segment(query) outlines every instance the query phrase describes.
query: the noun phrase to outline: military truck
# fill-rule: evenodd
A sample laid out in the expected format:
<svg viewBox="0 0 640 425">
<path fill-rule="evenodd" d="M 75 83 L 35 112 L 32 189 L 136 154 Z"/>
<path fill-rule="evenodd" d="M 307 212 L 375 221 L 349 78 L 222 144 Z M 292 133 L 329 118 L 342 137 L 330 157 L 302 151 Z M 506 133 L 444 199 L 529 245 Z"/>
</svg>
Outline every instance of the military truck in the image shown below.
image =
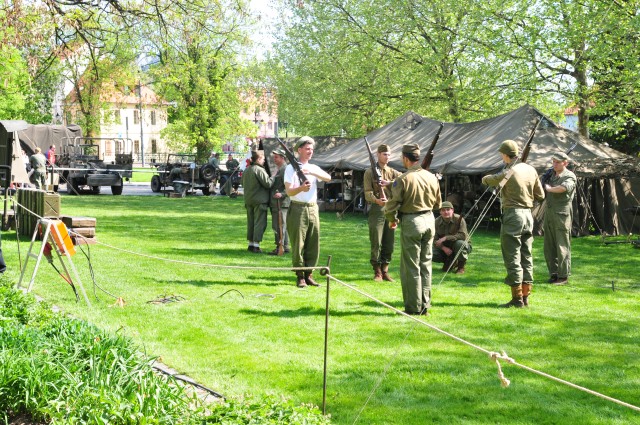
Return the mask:
<svg viewBox="0 0 640 425">
<path fill-rule="evenodd" d="M 87 194 L 99 194 L 102 186 L 110 186 L 113 195 L 121 195 L 123 190 L 123 180 L 132 178 L 133 157 L 131 151 L 131 139 L 111 138 L 77 137 L 62 145 L 62 152 L 57 157 L 56 168 L 59 168 L 62 180 L 67 183 L 67 192 L 74 195 Z M 111 160 L 105 162 L 104 148 L 109 147 Z"/>
<path fill-rule="evenodd" d="M 159 192 L 164 189 L 170 188 L 175 192 L 184 195 L 195 190 L 201 190 L 204 195 L 209 195 L 211 191 L 211 183 L 219 178 L 220 170 L 213 165 L 208 163 L 201 165 L 197 165 L 195 154 L 181 153 L 179 154 L 168 154 L 166 163 L 156 163 L 157 174 L 153 176 L 151 180 L 151 190 L 154 192 Z"/>
</svg>

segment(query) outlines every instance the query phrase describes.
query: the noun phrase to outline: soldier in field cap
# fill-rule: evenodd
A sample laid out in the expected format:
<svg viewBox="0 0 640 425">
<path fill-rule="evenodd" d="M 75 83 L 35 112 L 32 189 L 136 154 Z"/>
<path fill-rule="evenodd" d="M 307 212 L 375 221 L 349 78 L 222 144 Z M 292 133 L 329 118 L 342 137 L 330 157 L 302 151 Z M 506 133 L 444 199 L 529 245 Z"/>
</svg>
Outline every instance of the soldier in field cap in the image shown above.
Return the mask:
<svg viewBox="0 0 640 425">
<path fill-rule="evenodd" d="M 278 148 L 272 151 L 273 159 L 277 169 L 275 173 L 271 179 L 272 183 L 271 189 L 270 204 L 272 223 L 272 228 L 275 234 L 275 242 L 276 248 L 268 254 L 272 255 L 278 255 L 280 246 L 282 245 L 282 253 L 289 253 L 290 251 L 288 234 L 286 228 L 286 223 L 290 202 L 290 198 L 287 196 L 284 183 L 284 174 L 286 166 L 285 152 L 282 149 Z"/>
<path fill-rule="evenodd" d="M 401 250 L 400 271 L 405 313 L 414 315 L 427 314 L 427 310 L 431 304 L 432 252 L 433 239 L 435 234 L 433 209 L 439 208 L 441 201 L 441 196 L 439 183 L 435 175 L 424 169 L 420 166 L 420 147 L 416 144 L 405 144 L 402 149 L 402 161 L 407 171 L 395 179 L 392 185 L 391 196 L 384 208 L 384 214 L 391 228 L 396 228 L 399 223 L 401 227 Z"/>
<path fill-rule="evenodd" d="M 368 216 L 368 221 L 370 245 L 370 262 L 374 271 L 374 281 L 386 281 L 393 282 L 388 270 L 394 249 L 395 230 L 390 228 L 383 212 L 384 205 L 391 196 L 390 185 L 401 173 L 388 166 L 391 153 L 388 144 L 380 144 L 377 149 L 377 167 L 381 178 L 380 182 L 375 181 L 371 167 L 367 168 L 364 174 L 364 191 L 365 199 L 369 205 Z"/>
<path fill-rule="evenodd" d="M 433 261 L 444 263 L 442 271 L 446 271 L 455 266 L 455 274 L 461 274 L 465 273 L 465 266 L 470 252 L 472 248 L 470 242 L 467 242 L 468 235 L 466 222 L 462 216 L 454 213 L 454 208 L 452 203 L 448 201 L 443 201 L 440 207 L 440 215 L 435 221 L 435 229 L 436 235 L 434 240 Z M 457 264 L 452 263 L 457 256 Z"/>
<path fill-rule="evenodd" d="M 550 277 L 549 282 L 558 285 L 566 284 L 571 271 L 571 231 L 573 216 L 572 203 L 577 182 L 575 174 L 567 168 L 569 161 L 568 155 L 562 152 L 557 152 L 552 156 L 553 172 L 544 186 L 546 193 L 546 207 L 543 224 L 544 238 L 544 254 Z"/>
<path fill-rule="evenodd" d="M 505 140 L 498 150 L 506 166 L 504 170 L 496 174 L 482 177 L 482 183 L 489 186 L 497 187 L 503 184 L 500 194 L 501 198 L 502 218 L 500 237 L 503 260 L 507 271 L 507 275 L 504 281 L 511 289 L 512 300 L 499 306 L 507 308 L 528 306 L 528 299 L 533 283 L 533 259 L 532 255 L 533 233 L 533 219 L 531 211 L 534 205 L 534 201 L 540 201 L 544 199 L 544 193 L 535 168 L 525 163 L 517 162 L 518 146 L 514 140 Z"/>
</svg>

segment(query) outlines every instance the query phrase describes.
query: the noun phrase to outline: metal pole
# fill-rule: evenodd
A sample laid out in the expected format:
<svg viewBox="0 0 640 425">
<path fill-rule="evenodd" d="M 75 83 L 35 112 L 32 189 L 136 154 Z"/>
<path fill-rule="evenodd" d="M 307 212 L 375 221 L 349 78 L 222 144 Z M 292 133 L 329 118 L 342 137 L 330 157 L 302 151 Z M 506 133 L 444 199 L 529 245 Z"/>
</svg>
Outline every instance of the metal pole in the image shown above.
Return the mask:
<svg viewBox="0 0 640 425">
<path fill-rule="evenodd" d="M 144 152 L 143 129 L 143 119 L 142 96 L 142 87 L 140 79 L 139 82 L 139 97 L 140 103 L 139 101 L 140 123 L 140 138 L 141 160 L 141 164 L 143 168 L 145 165 Z"/>
<path fill-rule="evenodd" d="M 323 381 L 322 413 L 326 416 L 326 397 L 327 375 L 327 367 L 328 345 L 329 316 L 330 285 L 330 270 L 331 256 L 328 255 L 327 268 L 322 271 L 326 272 L 327 276 L 326 295 L 325 318 L 325 328 L 324 351 Z"/>
</svg>

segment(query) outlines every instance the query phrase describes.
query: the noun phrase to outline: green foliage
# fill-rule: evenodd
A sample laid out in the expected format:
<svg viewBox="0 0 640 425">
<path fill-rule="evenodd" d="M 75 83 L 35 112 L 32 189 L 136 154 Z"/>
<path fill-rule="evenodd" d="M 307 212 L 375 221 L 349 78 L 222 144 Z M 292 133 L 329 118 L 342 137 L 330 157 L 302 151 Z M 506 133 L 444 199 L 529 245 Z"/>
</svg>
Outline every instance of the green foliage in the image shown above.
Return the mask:
<svg viewBox="0 0 640 425">
<path fill-rule="evenodd" d="M 4 44 L 0 44 L 0 74 L 3 78 L 0 82 L 0 119 L 17 119 L 22 118 L 30 91 L 29 82 L 29 76 L 26 63 L 17 49 L 9 45 Z"/>
<path fill-rule="evenodd" d="M 330 423 L 329 418 L 322 416 L 315 406 L 303 404 L 297 405 L 281 397 L 267 396 L 260 398 L 232 400 L 211 406 L 211 413 L 204 418 L 203 424 L 247 425 L 254 424 L 268 425 L 292 424 L 325 425 Z"/>
</svg>

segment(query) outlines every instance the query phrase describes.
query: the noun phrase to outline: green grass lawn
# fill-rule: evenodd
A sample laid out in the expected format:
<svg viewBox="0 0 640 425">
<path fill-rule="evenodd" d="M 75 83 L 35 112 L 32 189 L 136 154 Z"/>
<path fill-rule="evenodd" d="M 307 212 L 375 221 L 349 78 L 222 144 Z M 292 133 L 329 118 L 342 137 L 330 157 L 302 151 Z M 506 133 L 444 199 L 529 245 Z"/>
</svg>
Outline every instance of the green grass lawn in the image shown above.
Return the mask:
<svg viewBox="0 0 640 425">
<path fill-rule="evenodd" d="M 92 309 L 75 302 L 71 290 L 46 262 L 42 263 L 33 291 L 73 314 L 108 330 L 122 329 L 167 364 L 227 396 L 281 394 L 301 403 L 322 404 L 325 288 L 297 289 L 291 271 L 223 268 L 219 266 L 290 267 L 290 258 L 251 254 L 246 249 L 243 198 L 193 197 L 188 198 L 87 196 L 62 198 L 62 214 L 96 217 L 98 241 L 146 256 L 95 245 L 89 248 L 96 284 L 127 301 L 124 308 L 113 307 L 114 299 L 99 291 L 96 301 L 86 258 L 80 253 L 73 260 L 92 299 Z M 512 386 L 501 388 L 495 364 L 484 354 L 392 312 L 332 280 L 327 391 L 327 410 L 335 423 L 388 424 L 640 424 L 640 413 L 503 363 L 503 370 Z M 491 351 L 504 351 L 519 363 L 638 406 L 640 402 L 640 280 L 638 276 L 640 251 L 628 245 L 604 245 L 595 237 L 574 239 L 573 275 L 568 286 L 556 287 L 543 283 L 547 278 L 542 252 L 542 238 L 535 238 L 536 280 L 528 309 L 497 309 L 495 305 L 510 300 L 510 289 L 501 283 L 504 276 L 497 231 L 481 231 L 473 237 L 474 249 L 464 276 L 449 274 L 443 282 L 439 267 L 434 268 L 433 309 L 426 322 Z M 343 221 L 328 212 L 322 214 L 321 264 L 330 254 L 332 275 L 395 307 L 402 308 L 400 283 L 375 283 L 368 261 L 369 248 L 366 217 L 348 214 Z M 14 232 L 3 233 L 3 249 L 11 275 L 20 276 Z M 162 304 L 148 303 L 164 295 L 180 295 L 184 301 Z M 262 249 L 274 248 L 269 230 Z M 20 245 L 23 262 L 29 244 L 24 238 Z M 394 277 L 399 276 L 397 257 L 390 270 Z"/>
</svg>

